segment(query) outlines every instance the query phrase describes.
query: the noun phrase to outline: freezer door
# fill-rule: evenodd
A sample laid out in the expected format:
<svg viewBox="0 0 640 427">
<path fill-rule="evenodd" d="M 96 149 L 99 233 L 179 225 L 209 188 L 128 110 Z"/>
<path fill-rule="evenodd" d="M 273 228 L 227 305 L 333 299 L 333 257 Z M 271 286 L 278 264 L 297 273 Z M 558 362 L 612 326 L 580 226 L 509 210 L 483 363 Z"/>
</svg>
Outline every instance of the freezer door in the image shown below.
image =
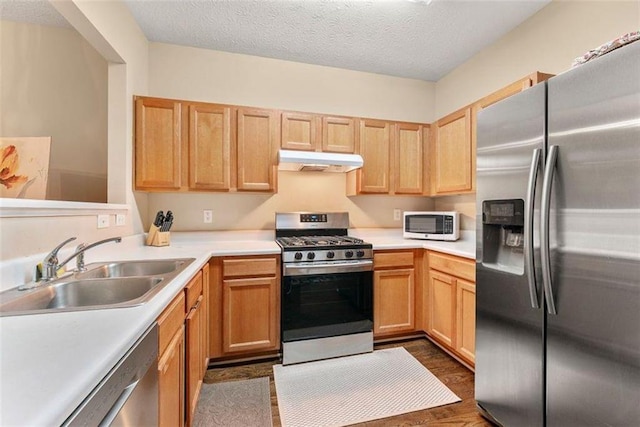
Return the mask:
<svg viewBox="0 0 640 427">
<path fill-rule="evenodd" d="M 535 287 L 530 291 L 524 247 L 531 242 L 533 249 L 532 256 L 536 261 L 531 270 L 536 271 L 539 264 L 539 241 L 523 234 L 522 220 L 512 220 L 520 206 L 530 205 L 527 190 L 535 150 L 540 150 L 540 159 L 544 159 L 543 144 L 545 133 L 545 84 L 540 84 L 485 109 L 478 114 L 477 127 L 477 247 L 476 282 L 476 339 L 475 392 L 477 403 L 491 419 L 505 426 L 542 426 L 544 421 L 543 374 L 543 360 L 544 354 L 543 331 L 544 310 L 540 308 L 541 288 L 537 287 L 535 273 L 531 283 Z M 533 169 L 539 171 L 537 183 L 541 184 L 542 162 Z M 483 215 L 483 208 L 488 209 L 488 215 Z M 534 220 L 538 213 L 531 213 Z M 525 215 L 525 223 L 530 216 Z"/>
<path fill-rule="evenodd" d="M 548 81 L 548 145 L 559 147 L 555 175 L 552 183 L 550 217 L 550 284 L 557 314 L 547 316 L 547 427 L 581 426 L 623 426 L 640 425 L 640 80 L 640 42 L 621 48 Z"/>
</svg>

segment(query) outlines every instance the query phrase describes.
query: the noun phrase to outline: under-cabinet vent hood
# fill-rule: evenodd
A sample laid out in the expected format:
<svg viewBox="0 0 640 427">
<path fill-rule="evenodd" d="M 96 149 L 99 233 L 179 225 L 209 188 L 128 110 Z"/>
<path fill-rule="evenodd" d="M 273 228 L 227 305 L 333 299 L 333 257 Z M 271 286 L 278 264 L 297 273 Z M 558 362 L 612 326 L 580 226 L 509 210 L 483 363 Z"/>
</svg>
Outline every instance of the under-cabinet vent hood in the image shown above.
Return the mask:
<svg viewBox="0 0 640 427">
<path fill-rule="evenodd" d="M 363 160 L 360 155 L 352 154 L 330 153 L 286 150 L 279 150 L 279 170 L 298 171 L 312 171 L 335 172 L 347 172 L 359 168 L 363 166 Z"/>
</svg>

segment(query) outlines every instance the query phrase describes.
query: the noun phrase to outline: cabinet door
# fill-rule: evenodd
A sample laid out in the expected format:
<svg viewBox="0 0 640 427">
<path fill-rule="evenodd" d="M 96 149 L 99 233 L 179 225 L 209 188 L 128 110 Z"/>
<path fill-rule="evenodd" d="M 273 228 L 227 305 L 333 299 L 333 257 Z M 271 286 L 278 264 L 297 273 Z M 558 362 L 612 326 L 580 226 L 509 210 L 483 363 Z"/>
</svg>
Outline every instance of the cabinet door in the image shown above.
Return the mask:
<svg viewBox="0 0 640 427">
<path fill-rule="evenodd" d="M 403 123 L 396 123 L 395 128 L 393 177 L 394 187 L 393 193 L 398 194 L 423 194 L 423 133 L 422 126 L 417 124 Z"/>
<path fill-rule="evenodd" d="M 473 177 L 475 173 L 475 153 L 472 145 L 472 127 L 471 108 L 469 107 L 454 113 L 438 121 L 435 126 L 431 153 L 433 161 L 433 171 L 434 175 L 432 182 L 434 194 L 453 194 L 469 192 L 473 191 Z"/>
<path fill-rule="evenodd" d="M 459 279 L 456 282 L 457 287 L 456 326 L 457 330 L 455 344 L 455 348 L 458 353 L 472 363 L 475 363 L 475 323 L 476 307 L 475 284 Z"/>
<path fill-rule="evenodd" d="M 374 335 L 410 331 L 415 330 L 415 312 L 414 308 L 415 300 L 415 278 L 414 269 L 398 269 L 396 270 L 380 270 L 374 272 Z"/>
<path fill-rule="evenodd" d="M 231 108 L 218 105 L 195 104 L 189 106 L 189 188 L 195 190 L 229 190 L 231 186 Z"/>
<path fill-rule="evenodd" d="M 211 286 L 210 281 L 210 269 L 209 264 L 207 264 L 202 268 L 203 286 L 203 300 L 201 304 L 202 306 L 202 323 L 201 327 L 202 339 L 201 344 L 202 348 L 201 352 L 202 362 L 202 372 L 201 377 L 204 378 L 208 367 L 210 342 L 209 340 L 210 334 L 209 330 L 210 318 L 210 290 Z"/>
<path fill-rule="evenodd" d="M 256 278 L 225 280 L 223 284 L 223 329 L 222 333 L 224 353 L 234 353 L 255 350 L 270 350 L 279 348 L 279 284 L 273 276 L 264 278 Z"/>
<path fill-rule="evenodd" d="M 430 270 L 429 279 L 430 282 L 429 295 L 430 334 L 448 346 L 453 348 L 455 330 L 454 326 L 456 310 L 455 309 L 456 302 L 455 281 L 453 277 Z"/>
<path fill-rule="evenodd" d="M 276 188 L 277 158 L 277 150 L 279 139 L 279 124 L 277 111 L 241 108 L 237 112 L 237 189 L 241 191 L 263 191 L 274 192 Z"/>
<path fill-rule="evenodd" d="M 359 145 L 359 150 L 364 162 L 363 167 L 356 172 L 360 175 L 359 186 L 360 193 L 389 193 L 391 144 L 391 124 L 387 122 L 375 120 L 360 120 Z"/>
<path fill-rule="evenodd" d="M 199 296 L 195 306 L 190 312 L 186 319 L 186 370 L 186 397 L 187 425 L 191 425 L 196 407 L 199 393 L 202 383 L 202 344 L 202 303 L 203 297 Z"/>
<path fill-rule="evenodd" d="M 185 364 L 184 357 L 184 329 L 180 328 L 160 358 L 158 364 L 158 378 L 159 400 L 158 404 L 159 414 L 159 426 L 164 427 L 184 426 L 184 368 Z"/>
<path fill-rule="evenodd" d="M 136 106 L 135 127 L 135 183 L 136 189 L 178 190 L 181 186 L 181 158 L 182 128 L 181 103 L 176 101 L 152 98 L 137 98 L 135 102 Z"/>
<path fill-rule="evenodd" d="M 322 119 L 322 151 L 326 152 L 347 153 L 354 153 L 356 140 L 356 123 L 357 119 L 346 117 L 334 117 L 324 116 Z"/>
<path fill-rule="evenodd" d="M 319 128 L 318 124 L 319 120 L 318 116 L 311 114 L 287 112 L 283 112 L 281 118 L 281 148 L 291 150 L 315 151 L 319 140 L 318 136 Z"/>
</svg>

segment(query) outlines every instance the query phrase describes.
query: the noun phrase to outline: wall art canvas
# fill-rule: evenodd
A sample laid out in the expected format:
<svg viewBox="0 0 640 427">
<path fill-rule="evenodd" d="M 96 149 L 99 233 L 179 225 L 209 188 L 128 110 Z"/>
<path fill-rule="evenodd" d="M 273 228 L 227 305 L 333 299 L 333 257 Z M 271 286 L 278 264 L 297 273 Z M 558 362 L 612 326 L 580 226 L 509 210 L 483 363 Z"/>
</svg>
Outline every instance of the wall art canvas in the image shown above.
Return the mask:
<svg viewBox="0 0 640 427">
<path fill-rule="evenodd" d="M 45 199 L 48 175 L 51 141 L 51 137 L 5 137 L 0 139 L 0 198 Z"/>
</svg>

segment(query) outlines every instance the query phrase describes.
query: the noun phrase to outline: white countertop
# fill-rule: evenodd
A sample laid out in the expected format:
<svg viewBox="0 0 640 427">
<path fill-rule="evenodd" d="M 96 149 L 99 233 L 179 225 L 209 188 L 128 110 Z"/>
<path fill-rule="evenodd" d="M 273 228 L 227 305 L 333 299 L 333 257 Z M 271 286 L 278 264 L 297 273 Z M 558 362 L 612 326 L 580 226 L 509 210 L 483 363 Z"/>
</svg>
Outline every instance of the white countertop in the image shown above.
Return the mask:
<svg viewBox="0 0 640 427">
<path fill-rule="evenodd" d="M 280 248 L 274 241 L 274 231 L 249 231 L 245 232 L 175 232 L 171 234 L 171 247 L 147 247 L 143 245 L 143 236 L 126 237 L 121 244 L 106 244 L 87 251 L 86 262 L 172 258 L 195 258 L 195 261 L 147 303 L 138 307 L 5 317 L 0 317 L 0 426 L 43 426 L 60 425 L 72 412 L 154 321 L 167 305 L 182 289 L 191 277 L 213 256 L 275 254 L 280 253 Z M 475 239 L 472 232 L 463 232 L 463 238 L 456 242 L 438 242 L 402 239 L 401 230 L 351 229 L 350 234 L 372 243 L 376 249 L 425 248 L 475 259 Z M 24 266 L 14 260 L 1 262 L 2 279 L 24 277 Z"/>
</svg>

